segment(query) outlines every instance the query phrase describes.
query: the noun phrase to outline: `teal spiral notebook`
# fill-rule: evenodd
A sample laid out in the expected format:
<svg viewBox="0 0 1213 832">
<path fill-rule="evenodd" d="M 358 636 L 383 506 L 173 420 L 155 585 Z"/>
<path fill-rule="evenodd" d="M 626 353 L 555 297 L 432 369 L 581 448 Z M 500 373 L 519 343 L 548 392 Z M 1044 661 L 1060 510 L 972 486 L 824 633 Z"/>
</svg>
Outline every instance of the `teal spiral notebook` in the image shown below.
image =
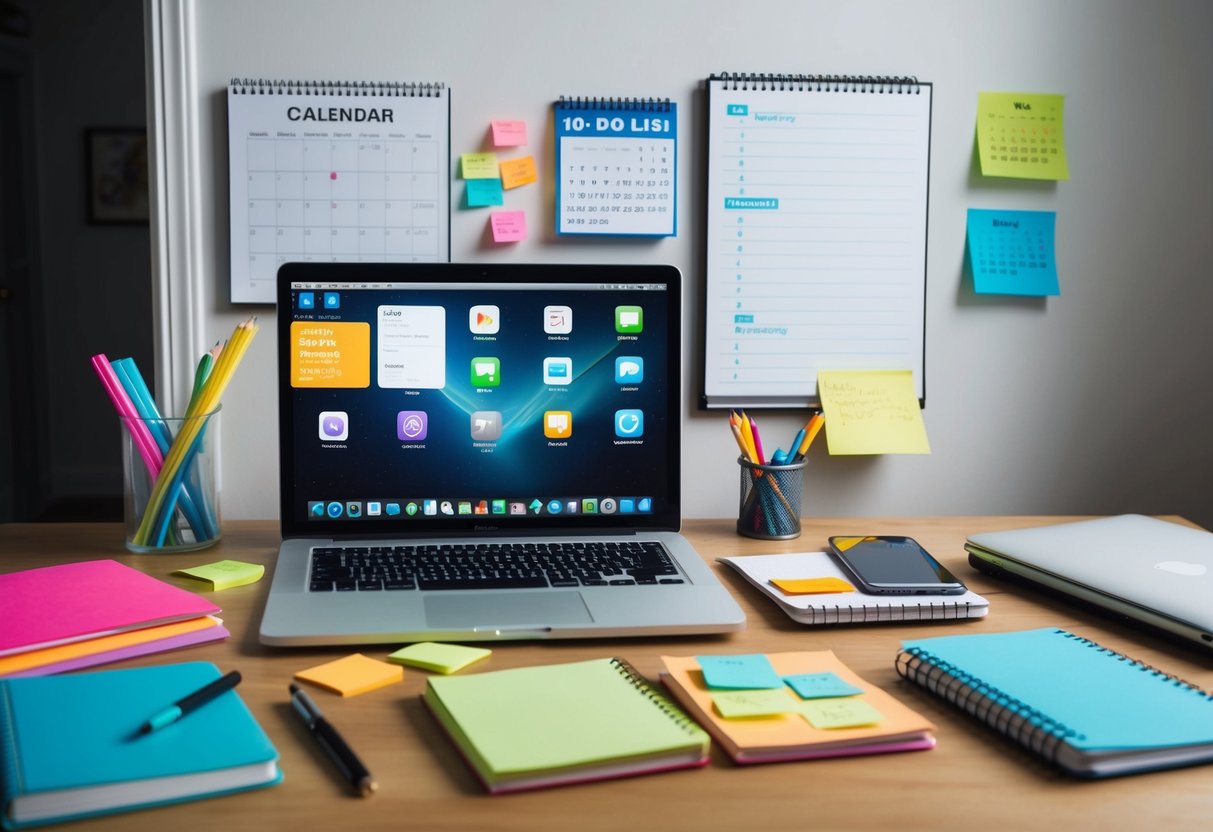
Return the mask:
<svg viewBox="0 0 1213 832">
<path fill-rule="evenodd" d="M 196 662 L 68 675 L 0 680 L 0 822 L 8 830 L 225 794 L 279 783 L 278 753 L 235 690 L 229 690 L 170 725 L 144 736 L 137 733 L 143 721 L 220 676 L 220 670 L 211 663 Z"/>
<path fill-rule="evenodd" d="M 969 713 L 1028 749 L 1076 776 L 1095 777 L 1128 774 L 1213 761 L 1213 697 L 1200 689 L 1137 660 L 1061 629 L 1051 628 L 1027 631 L 949 636 L 904 642 L 895 669 L 903 676 Z"/>
</svg>

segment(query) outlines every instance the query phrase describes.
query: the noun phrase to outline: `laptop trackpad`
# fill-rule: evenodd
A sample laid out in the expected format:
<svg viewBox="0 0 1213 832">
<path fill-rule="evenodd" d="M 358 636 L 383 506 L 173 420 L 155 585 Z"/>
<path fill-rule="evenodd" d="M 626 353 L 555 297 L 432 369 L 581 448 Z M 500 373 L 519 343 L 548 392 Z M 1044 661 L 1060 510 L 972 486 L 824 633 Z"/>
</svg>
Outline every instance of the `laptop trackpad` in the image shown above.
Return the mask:
<svg viewBox="0 0 1213 832">
<path fill-rule="evenodd" d="M 424 600 L 427 622 L 431 628 L 454 629 L 531 626 L 538 628 L 558 627 L 592 622 L 592 618 L 579 592 L 546 591 L 530 593 L 514 593 L 488 592 L 476 594 L 444 595 L 429 595 Z"/>
</svg>

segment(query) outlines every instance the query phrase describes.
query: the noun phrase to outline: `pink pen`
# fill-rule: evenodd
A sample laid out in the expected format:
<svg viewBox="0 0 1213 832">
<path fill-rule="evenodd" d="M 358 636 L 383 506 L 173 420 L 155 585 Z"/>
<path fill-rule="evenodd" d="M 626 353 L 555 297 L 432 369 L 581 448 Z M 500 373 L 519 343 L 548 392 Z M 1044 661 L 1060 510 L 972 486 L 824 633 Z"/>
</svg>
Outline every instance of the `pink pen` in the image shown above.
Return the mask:
<svg viewBox="0 0 1213 832">
<path fill-rule="evenodd" d="M 757 463 L 766 465 L 766 459 L 761 441 L 756 418 L 750 417 L 750 424 L 754 441 L 756 454 L 758 458 Z"/>
<path fill-rule="evenodd" d="M 103 353 L 92 357 L 90 361 L 120 416 L 124 418 L 138 451 L 153 479 L 157 477 L 163 462 L 163 457 L 146 424 L 139 414 L 117 378 L 109 361 Z"/>
</svg>

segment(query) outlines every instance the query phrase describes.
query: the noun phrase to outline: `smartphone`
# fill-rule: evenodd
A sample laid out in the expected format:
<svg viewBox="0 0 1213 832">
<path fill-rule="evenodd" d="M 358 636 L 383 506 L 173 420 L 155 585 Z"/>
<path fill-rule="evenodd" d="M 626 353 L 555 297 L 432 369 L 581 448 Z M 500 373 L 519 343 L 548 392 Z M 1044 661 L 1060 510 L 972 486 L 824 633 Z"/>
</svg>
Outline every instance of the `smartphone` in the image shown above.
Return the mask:
<svg viewBox="0 0 1213 832">
<path fill-rule="evenodd" d="M 872 594 L 897 595 L 954 595 L 966 592 L 965 585 L 929 554 L 923 547 L 910 537 L 900 536 L 834 536 L 829 538 L 829 544 L 834 555 L 863 591 Z"/>
</svg>

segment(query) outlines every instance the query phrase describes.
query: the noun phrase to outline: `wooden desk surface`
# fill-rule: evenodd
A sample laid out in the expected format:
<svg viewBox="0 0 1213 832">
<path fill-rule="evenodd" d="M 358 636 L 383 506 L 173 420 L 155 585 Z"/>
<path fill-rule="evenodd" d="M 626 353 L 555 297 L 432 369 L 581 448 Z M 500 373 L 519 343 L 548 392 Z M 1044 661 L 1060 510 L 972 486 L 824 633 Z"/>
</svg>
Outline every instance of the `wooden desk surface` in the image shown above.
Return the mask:
<svg viewBox="0 0 1213 832">
<path fill-rule="evenodd" d="M 991 614 L 981 621 L 806 628 L 793 622 L 729 569 L 712 564 L 747 614 L 747 630 L 728 636 L 500 643 L 478 671 L 619 655 L 655 680 L 661 655 L 830 649 L 861 676 L 891 693 L 935 722 L 938 747 L 931 751 L 831 760 L 736 767 L 715 748 L 707 768 L 499 797 L 486 796 L 420 702 L 427 673 L 408 668 L 403 683 L 346 700 L 319 690 L 313 697 L 375 774 L 381 790 L 368 800 L 352 797 L 289 708 L 286 689 L 294 672 L 353 651 L 346 648 L 266 648 L 257 642 L 257 629 L 270 579 L 213 595 L 233 636 L 227 642 L 108 665 L 114 667 L 203 659 L 244 674 L 239 691 L 280 751 L 285 782 L 270 789 L 72 824 L 79 830 L 208 829 L 478 829 L 483 830 L 766 829 L 1078 829 L 1207 828 L 1213 819 L 1210 766 L 1082 783 L 1061 775 L 896 675 L 892 662 L 902 639 L 1059 625 L 1209 689 L 1213 687 L 1211 657 L 1045 596 L 995 583 L 968 567 L 961 544 L 968 534 L 1079 518 L 1050 517 L 961 517 L 953 518 L 807 519 L 801 539 L 787 542 L 753 541 L 736 536 L 729 521 L 691 521 L 684 532 L 710 562 L 720 555 L 821 549 L 830 534 L 909 534 L 991 601 Z M 275 522 L 228 522 L 220 545 L 187 555 L 133 556 L 124 549 L 119 525 L 0 525 L 0 572 L 108 556 L 183 586 L 168 574 L 176 569 L 227 558 L 273 565 L 279 540 Z M 383 659 L 396 645 L 363 649 L 367 655 Z"/>
</svg>

